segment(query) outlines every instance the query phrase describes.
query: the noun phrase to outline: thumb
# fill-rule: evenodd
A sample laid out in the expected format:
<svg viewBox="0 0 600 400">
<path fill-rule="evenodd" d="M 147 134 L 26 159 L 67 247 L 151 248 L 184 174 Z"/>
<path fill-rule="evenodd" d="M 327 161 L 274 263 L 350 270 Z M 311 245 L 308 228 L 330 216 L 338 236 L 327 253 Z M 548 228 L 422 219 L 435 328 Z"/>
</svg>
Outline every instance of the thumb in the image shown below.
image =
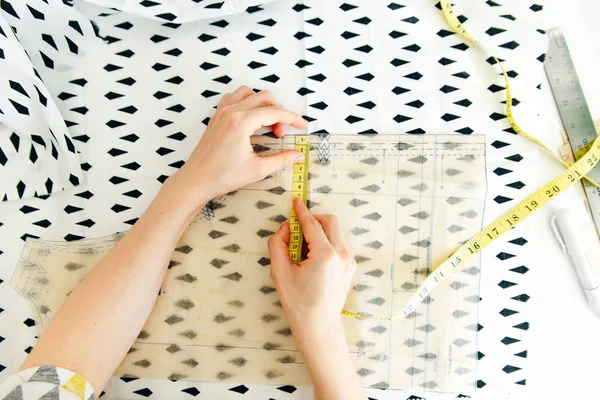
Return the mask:
<svg viewBox="0 0 600 400">
<path fill-rule="evenodd" d="M 302 162 L 304 159 L 304 155 L 302 152 L 294 150 L 285 150 L 278 153 L 262 157 L 260 162 L 263 168 L 261 170 L 267 174 L 267 175 L 275 173 L 281 170 L 286 167 L 291 165 L 297 162 Z"/>
<path fill-rule="evenodd" d="M 268 244 L 271 261 L 271 274 L 277 274 L 276 270 L 283 268 L 289 267 L 292 263 L 289 256 L 288 250 L 289 236 L 290 232 L 288 222 L 283 222 L 280 226 L 279 230 L 270 237 L 268 241 Z"/>
</svg>

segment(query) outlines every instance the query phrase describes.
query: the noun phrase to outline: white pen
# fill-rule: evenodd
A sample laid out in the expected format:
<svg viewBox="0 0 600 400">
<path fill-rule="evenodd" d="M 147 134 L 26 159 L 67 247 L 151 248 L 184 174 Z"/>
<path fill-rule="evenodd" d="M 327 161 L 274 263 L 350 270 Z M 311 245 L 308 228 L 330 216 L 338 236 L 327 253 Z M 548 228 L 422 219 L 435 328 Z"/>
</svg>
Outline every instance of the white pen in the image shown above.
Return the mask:
<svg viewBox="0 0 600 400">
<path fill-rule="evenodd" d="M 600 282 L 597 272 L 591 267 L 584 247 L 580 238 L 578 238 L 578 232 L 572 227 L 572 216 L 569 210 L 564 208 L 557 210 L 551 220 L 551 226 L 554 234 L 564 252 L 568 253 L 572 260 L 581 284 L 589 304 L 596 316 L 600 317 Z"/>
</svg>

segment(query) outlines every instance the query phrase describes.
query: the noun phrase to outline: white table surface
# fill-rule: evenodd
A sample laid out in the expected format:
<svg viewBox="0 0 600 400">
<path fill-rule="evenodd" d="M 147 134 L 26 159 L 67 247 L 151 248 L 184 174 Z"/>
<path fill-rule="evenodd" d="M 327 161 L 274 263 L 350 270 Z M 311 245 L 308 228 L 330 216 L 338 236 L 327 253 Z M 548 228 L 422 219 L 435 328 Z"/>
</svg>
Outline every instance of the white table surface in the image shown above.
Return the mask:
<svg viewBox="0 0 600 400">
<path fill-rule="evenodd" d="M 530 347 L 527 386 L 529 399 L 600 398 L 600 377 L 597 366 L 600 359 L 600 320 L 592 314 L 578 283 L 575 271 L 566 255 L 556 258 L 556 251 L 539 254 L 535 279 L 539 279 L 536 288 L 537 295 L 530 300 L 535 311 L 530 332 Z M 552 21 L 563 29 L 593 117 L 600 118 L 600 48 L 597 44 L 597 26 L 600 22 L 600 3 L 596 0 L 547 0 L 546 6 Z M 589 226 L 592 222 L 581 201 L 581 190 L 569 190 L 532 217 L 529 223 L 539 227 L 539 239 L 548 242 L 548 248 L 558 246 L 548 227 L 548 222 L 555 209 L 567 207 L 576 212 L 577 218 L 574 222 L 580 226 Z M 557 128 L 543 139 L 552 149 L 562 144 L 558 132 L 562 127 L 558 112 L 554 112 L 551 125 Z M 540 153 L 540 162 L 550 167 L 541 179 L 547 180 L 559 172 L 560 168 Z M 547 86 L 548 107 L 556 108 Z"/>
</svg>

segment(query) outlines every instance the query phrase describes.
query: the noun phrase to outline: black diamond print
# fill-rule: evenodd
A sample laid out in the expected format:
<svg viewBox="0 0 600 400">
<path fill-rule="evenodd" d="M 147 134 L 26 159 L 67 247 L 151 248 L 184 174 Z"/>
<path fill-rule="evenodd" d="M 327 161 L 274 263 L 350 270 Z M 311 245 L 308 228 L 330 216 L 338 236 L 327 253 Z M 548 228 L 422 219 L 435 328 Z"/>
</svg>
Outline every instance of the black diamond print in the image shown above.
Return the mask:
<svg viewBox="0 0 600 400">
<path fill-rule="evenodd" d="M 209 70 L 217 67 L 219 66 L 211 63 L 205 62 L 203 62 L 199 67 L 206 71 L 207 70 Z"/>
<path fill-rule="evenodd" d="M 322 110 L 323 110 L 327 108 L 329 106 L 325 103 L 323 102 L 320 102 L 312 104 L 309 106 L 317 109 Z"/>
<path fill-rule="evenodd" d="M 371 101 L 368 101 L 363 103 L 357 104 L 357 106 L 362 107 L 368 109 L 372 109 L 377 105 Z"/>
<path fill-rule="evenodd" d="M 409 74 L 408 74 L 403 77 L 414 80 L 419 80 L 424 76 L 418 72 L 414 72 Z"/>
<path fill-rule="evenodd" d="M 259 24 L 270 27 L 274 26 L 277 22 L 274 20 L 270 18 L 269 19 L 262 21 L 258 22 L 258 24 Z"/>
<path fill-rule="evenodd" d="M 453 32 L 445 29 L 441 29 L 441 30 L 437 32 L 437 34 L 438 36 L 443 38 L 449 36 L 453 35 L 455 33 Z"/>
<path fill-rule="evenodd" d="M 134 393 L 144 397 L 148 397 L 152 395 L 153 392 L 150 389 L 146 388 L 142 388 L 144 389 L 137 390 L 132 393 Z"/>
<path fill-rule="evenodd" d="M 261 50 L 259 51 L 266 54 L 272 55 L 276 54 L 278 51 L 279 50 L 272 46 Z"/>
<path fill-rule="evenodd" d="M 347 40 L 356 37 L 360 35 L 352 32 L 346 31 L 341 34 L 341 35 L 343 38 Z"/>
<path fill-rule="evenodd" d="M 521 189 L 525 186 L 526 186 L 523 182 L 519 181 L 515 182 L 513 182 L 506 185 L 507 186 L 516 189 L 520 190 Z"/>
<path fill-rule="evenodd" d="M 251 6 L 246 9 L 246 12 L 250 14 L 264 10 L 260 5 L 258 6 Z"/>
<path fill-rule="evenodd" d="M 472 103 L 471 101 L 467 99 L 463 99 L 455 102 L 453 104 L 459 105 L 463 107 L 469 107 Z"/>
<path fill-rule="evenodd" d="M 345 118 L 345 119 L 347 123 L 353 124 L 361 121 L 365 119 L 360 117 L 350 115 Z"/>
<path fill-rule="evenodd" d="M 243 395 L 244 394 L 250 390 L 245 386 L 244 385 L 240 385 L 229 389 L 229 391 L 232 391 Z"/>
<path fill-rule="evenodd" d="M 298 60 L 295 65 L 299 68 L 302 68 L 306 66 L 312 65 L 314 64 L 305 60 Z"/>
<path fill-rule="evenodd" d="M 353 22 L 364 25 L 368 25 L 371 21 L 372 20 L 367 17 L 363 17 L 355 20 L 353 20 Z"/>
<path fill-rule="evenodd" d="M 255 61 L 251 61 L 247 66 L 252 69 L 256 69 L 264 66 L 267 64 L 260 63 Z"/>
<path fill-rule="evenodd" d="M 496 140 L 490 144 L 495 148 L 498 149 L 508 146 L 509 146 L 509 143 L 507 143 L 497 140 Z"/>
<path fill-rule="evenodd" d="M 403 88 L 399 86 L 396 86 L 392 91 L 394 94 L 399 95 L 410 91 L 410 89 Z"/>
<path fill-rule="evenodd" d="M 370 46 L 368 45 L 364 45 L 359 47 L 353 49 L 360 52 L 368 53 L 367 54 L 371 52 L 374 49 Z"/>
<path fill-rule="evenodd" d="M 338 7 L 344 11 L 348 11 L 357 8 L 357 6 L 351 4 L 345 3 L 344 3 Z"/>
<path fill-rule="evenodd" d="M 422 48 L 416 44 L 411 44 L 413 45 L 410 45 L 402 48 L 405 50 L 413 52 L 417 52 Z"/>
<path fill-rule="evenodd" d="M 389 35 L 391 37 L 394 39 L 396 39 L 408 35 L 405 33 L 394 30 L 390 32 Z"/>
<path fill-rule="evenodd" d="M 168 39 L 169 38 L 160 35 L 154 34 L 150 39 L 152 42 L 157 43 L 161 42 Z"/>
<path fill-rule="evenodd" d="M 17 82 L 15 82 L 11 80 L 9 80 L 9 84 L 10 88 L 23 95 L 27 97 L 28 98 L 30 97 L 22 86 L 22 85 Z"/>
<path fill-rule="evenodd" d="M 230 50 L 226 48 L 222 48 L 212 51 L 212 53 L 217 54 L 223 56 L 227 56 L 230 52 Z"/>
<path fill-rule="evenodd" d="M 454 48 L 458 50 L 465 51 L 470 47 L 468 45 L 464 43 L 461 43 L 450 47 Z"/>
<path fill-rule="evenodd" d="M 398 114 L 393 118 L 397 123 L 401 123 L 412 119 L 412 117 L 405 116 L 403 115 Z"/>
<path fill-rule="evenodd" d="M 521 45 L 519 43 L 514 41 L 510 41 L 510 42 L 505 43 L 498 46 L 500 47 L 508 49 L 513 50 L 519 46 Z"/>
<path fill-rule="evenodd" d="M 445 66 L 453 63 L 457 61 L 455 61 L 444 57 L 439 60 L 438 59 L 438 64 L 439 63 Z"/>
<path fill-rule="evenodd" d="M 494 201 L 499 204 L 503 204 L 504 203 L 512 200 L 513 199 L 503 196 L 499 195 L 494 198 Z"/>
<path fill-rule="evenodd" d="M 419 100 L 417 100 L 404 104 L 407 106 L 413 107 L 416 108 L 421 108 L 424 104 L 423 102 Z"/>
<path fill-rule="evenodd" d="M 323 81 L 328 78 L 322 74 L 315 74 L 317 75 L 309 76 L 308 79 L 314 80 L 318 82 L 323 82 Z"/>
<path fill-rule="evenodd" d="M 354 60 L 348 59 L 347 59 L 342 62 L 343 65 L 349 68 L 350 67 L 361 64 L 360 62 Z"/>
<path fill-rule="evenodd" d="M 362 92 L 362 90 L 350 87 L 347 87 L 344 91 L 345 94 L 349 96 Z"/>
<path fill-rule="evenodd" d="M 455 115 L 448 113 L 446 113 L 440 118 L 447 122 L 449 122 L 456 119 L 460 118 L 460 116 Z"/>
<path fill-rule="evenodd" d="M 273 83 L 275 83 L 280 79 L 277 75 L 273 74 L 262 78 L 260 79 L 266 81 Z"/>
<path fill-rule="evenodd" d="M 290 385 L 287 385 L 279 387 L 276 389 L 290 394 L 295 392 L 297 390 L 296 387 Z"/>
<path fill-rule="evenodd" d="M 216 21 L 209 24 L 215 26 L 222 28 L 224 28 L 230 24 L 227 21 L 223 20 L 218 20 L 220 21 Z"/>
<path fill-rule="evenodd" d="M 245 37 L 250 41 L 255 41 L 264 38 L 264 36 L 262 35 L 256 34 L 251 32 Z"/>
<path fill-rule="evenodd" d="M 19 114 L 28 115 L 29 115 L 29 109 L 25 106 L 11 99 L 9 99 L 9 100 L 15 109 Z"/>
</svg>

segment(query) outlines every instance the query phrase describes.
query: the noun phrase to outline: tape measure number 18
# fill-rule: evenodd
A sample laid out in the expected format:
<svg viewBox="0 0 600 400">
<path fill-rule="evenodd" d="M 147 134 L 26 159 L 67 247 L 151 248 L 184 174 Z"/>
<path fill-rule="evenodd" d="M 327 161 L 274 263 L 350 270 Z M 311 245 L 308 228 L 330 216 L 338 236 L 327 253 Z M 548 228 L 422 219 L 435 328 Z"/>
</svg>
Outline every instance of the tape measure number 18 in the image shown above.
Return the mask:
<svg viewBox="0 0 600 400">
<path fill-rule="evenodd" d="M 299 196 L 306 205 L 308 198 L 308 176 L 310 157 L 310 140 L 308 136 L 295 136 L 295 149 L 304 153 L 305 157 L 303 162 L 294 164 L 292 194 L 292 203 Z M 298 264 L 301 260 L 303 238 L 302 229 L 292 204 L 289 224 L 290 228 L 289 249 L 289 254 L 292 261 Z"/>
</svg>

